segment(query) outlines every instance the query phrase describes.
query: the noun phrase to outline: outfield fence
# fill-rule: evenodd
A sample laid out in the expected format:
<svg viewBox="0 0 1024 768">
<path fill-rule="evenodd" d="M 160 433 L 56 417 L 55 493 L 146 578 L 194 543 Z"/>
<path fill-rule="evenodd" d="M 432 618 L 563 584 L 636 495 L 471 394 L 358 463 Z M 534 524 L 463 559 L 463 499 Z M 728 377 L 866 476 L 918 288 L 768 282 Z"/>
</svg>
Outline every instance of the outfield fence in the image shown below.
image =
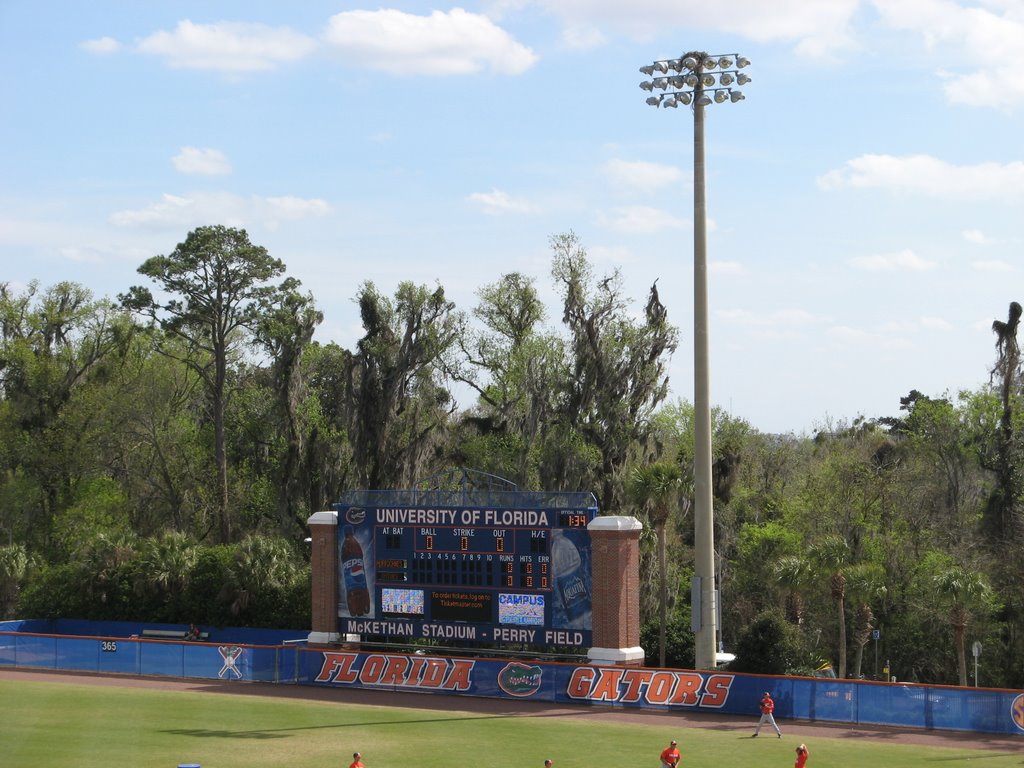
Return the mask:
<svg viewBox="0 0 1024 768">
<path fill-rule="evenodd" d="M 140 636 L 82 636 L 0 632 L 0 666 L 101 673 L 282 683 L 299 683 L 296 646 L 263 646 L 226 642 L 202 642 L 147 639 Z"/>
<path fill-rule="evenodd" d="M 208 635 L 206 642 L 146 639 L 144 629 L 185 630 L 179 626 L 84 622 L 0 622 L 0 666 L 85 672 L 293 684 L 581 704 L 609 707 L 630 707 L 733 714 L 757 719 L 760 694 L 769 690 L 776 702 L 775 716 L 787 720 L 1024 735 L 1024 692 L 994 689 L 676 670 L 595 666 L 576 663 L 444 656 L 424 653 L 369 652 L 356 650 L 309 648 L 290 631 L 202 628 Z"/>
</svg>

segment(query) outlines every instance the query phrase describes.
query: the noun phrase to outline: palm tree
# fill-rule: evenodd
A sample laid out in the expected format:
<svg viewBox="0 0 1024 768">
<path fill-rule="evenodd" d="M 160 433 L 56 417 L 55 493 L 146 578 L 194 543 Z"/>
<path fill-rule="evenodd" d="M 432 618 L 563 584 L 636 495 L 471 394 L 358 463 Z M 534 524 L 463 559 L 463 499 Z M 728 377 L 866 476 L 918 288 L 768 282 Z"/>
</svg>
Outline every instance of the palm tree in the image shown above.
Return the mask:
<svg viewBox="0 0 1024 768">
<path fill-rule="evenodd" d="M 250 599 L 261 597 L 266 598 L 268 594 L 286 588 L 295 578 L 298 570 L 294 554 L 283 539 L 260 535 L 249 535 L 236 546 L 234 560 L 230 570 L 229 581 L 222 590 L 221 599 L 230 604 L 231 614 L 237 616 L 249 607 Z"/>
<path fill-rule="evenodd" d="M 809 547 L 808 554 L 820 573 L 828 573 L 831 596 L 836 605 L 838 628 L 838 678 L 845 678 L 847 665 L 847 645 L 845 612 L 846 578 L 843 571 L 847 565 L 850 552 L 848 544 L 841 535 L 829 535 Z"/>
<path fill-rule="evenodd" d="M 122 574 L 135 557 L 140 544 L 138 538 L 133 532 L 101 532 L 83 542 L 75 551 L 75 556 L 79 563 L 79 571 L 81 575 L 80 585 L 84 598 L 104 604 L 116 595 Z"/>
<path fill-rule="evenodd" d="M 805 609 L 804 590 L 814 581 L 814 573 L 812 564 L 805 557 L 798 555 L 788 555 L 779 558 L 774 564 L 773 575 L 775 582 L 788 591 L 786 598 L 786 616 L 789 621 L 799 627 L 803 626 Z"/>
<path fill-rule="evenodd" d="M 992 330 L 997 336 L 998 359 L 991 373 L 998 382 L 1002 408 L 995 465 L 996 477 L 996 488 L 990 496 L 983 515 L 983 526 L 998 541 L 1011 537 L 1013 533 L 1014 504 L 1020 493 L 1020 483 L 1013 456 L 1015 440 L 1015 412 L 1020 373 L 1020 349 L 1017 337 L 1019 325 L 1024 310 L 1018 302 L 1011 302 L 1006 323 L 998 320 L 992 322 Z"/>
<path fill-rule="evenodd" d="M 143 593 L 153 593 L 162 596 L 165 602 L 172 596 L 179 595 L 184 592 L 189 583 L 198 559 L 198 550 L 185 534 L 171 531 L 166 532 L 155 538 L 146 540 L 142 548 L 141 559 L 140 579 L 135 588 Z"/>
<path fill-rule="evenodd" d="M 959 682 L 961 686 L 967 686 L 967 669 L 965 649 L 965 640 L 966 630 L 971 618 L 971 607 L 983 603 L 989 596 L 989 587 L 983 576 L 979 573 L 967 570 L 959 566 L 953 566 L 934 577 L 934 585 L 949 603 L 949 619 L 953 634 L 958 660 Z"/>
<path fill-rule="evenodd" d="M 871 606 L 872 602 L 883 599 L 888 592 L 884 584 L 884 571 L 881 566 L 873 563 L 864 563 L 852 567 L 847 574 L 847 589 L 857 605 L 857 623 L 853 635 L 856 648 L 853 673 L 853 678 L 860 678 L 861 674 L 864 648 L 870 639 L 874 624 L 875 617 Z"/>
<path fill-rule="evenodd" d="M 631 474 L 628 489 L 630 495 L 638 505 L 646 510 L 648 519 L 657 532 L 657 553 L 660 580 L 659 593 L 659 665 L 664 667 L 666 658 L 666 638 L 668 595 L 668 578 L 666 526 L 674 508 L 678 507 L 683 486 L 681 467 L 672 462 L 662 461 L 648 465 L 636 467 Z"/>
</svg>

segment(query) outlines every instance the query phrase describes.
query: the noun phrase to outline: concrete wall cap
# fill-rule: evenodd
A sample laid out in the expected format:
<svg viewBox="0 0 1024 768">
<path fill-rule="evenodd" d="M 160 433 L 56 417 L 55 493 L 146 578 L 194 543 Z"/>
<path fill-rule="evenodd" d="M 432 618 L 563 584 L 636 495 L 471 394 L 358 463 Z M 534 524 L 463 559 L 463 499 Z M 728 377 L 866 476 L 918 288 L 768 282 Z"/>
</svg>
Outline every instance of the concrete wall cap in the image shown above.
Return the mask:
<svg viewBox="0 0 1024 768">
<path fill-rule="evenodd" d="M 606 664 L 614 665 L 632 661 L 641 660 L 645 658 L 645 653 L 643 647 L 625 648 L 610 648 L 594 647 L 588 650 L 588 657 L 591 662 L 596 665 Z"/>
<path fill-rule="evenodd" d="M 587 526 L 589 531 L 634 531 L 643 529 L 643 525 L 641 521 L 634 517 L 628 516 L 598 516 Z"/>
<path fill-rule="evenodd" d="M 338 632 L 320 632 L 312 631 L 307 637 L 307 642 L 311 644 L 326 645 L 339 642 L 340 636 Z"/>
<path fill-rule="evenodd" d="M 329 510 L 327 511 L 318 511 L 308 518 L 307 525 L 337 525 L 337 512 L 333 510 Z"/>
</svg>

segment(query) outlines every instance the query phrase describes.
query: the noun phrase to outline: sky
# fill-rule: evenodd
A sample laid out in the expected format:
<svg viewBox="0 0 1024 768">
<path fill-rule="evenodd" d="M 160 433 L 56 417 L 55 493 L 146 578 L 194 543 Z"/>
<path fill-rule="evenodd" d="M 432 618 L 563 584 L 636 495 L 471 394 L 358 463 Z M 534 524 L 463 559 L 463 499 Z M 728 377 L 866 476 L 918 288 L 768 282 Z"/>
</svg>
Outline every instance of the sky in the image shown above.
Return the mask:
<svg viewBox="0 0 1024 768">
<path fill-rule="evenodd" d="M 401 281 L 442 287 L 461 311 L 471 312 L 479 290 L 515 270 L 533 278 L 548 306 L 550 327 L 561 327 L 560 300 L 551 280 L 551 237 L 572 231 L 581 239 L 598 278 L 619 269 L 630 308 L 639 317 L 653 282 L 681 336 L 670 366 L 671 398 L 693 401 L 693 122 L 691 110 L 648 107 L 639 67 L 694 50 L 749 58 L 743 101 L 708 106 L 705 115 L 711 403 L 764 432 L 805 434 L 863 418 L 899 415 L 899 399 L 915 389 L 935 398 L 986 385 L 996 354 L 991 324 L 1024 297 L 1020 252 L 1024 234 L 1024 0 L 735 0 L 512 0 L 454 5 L 270 1 L 0 0 L 0 279 L 17 291 L 70 279 L 109 299 L 137 284 L 149 284 L 136 270 L 150 256 L 169 253 L 198 225 L 243 227 L 311 291 L 325 318 L 314 338 L 352 348 L 362 333 L 354 297 L 365 280 L 390 296 Z"/>
</svg>

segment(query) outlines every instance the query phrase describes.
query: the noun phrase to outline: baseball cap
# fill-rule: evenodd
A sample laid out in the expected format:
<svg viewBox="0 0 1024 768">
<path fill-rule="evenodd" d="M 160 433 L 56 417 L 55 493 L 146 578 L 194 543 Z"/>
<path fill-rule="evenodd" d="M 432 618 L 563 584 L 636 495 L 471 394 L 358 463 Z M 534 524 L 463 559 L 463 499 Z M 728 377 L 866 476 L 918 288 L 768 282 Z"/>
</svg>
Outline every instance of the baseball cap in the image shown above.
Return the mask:
<svg viewBox="0 0 1024 768">
<path fill-rule="evenodd" d="M 676 745 L 677 743 L 677 741 L 676 740 L 672 740 L 671 743 L 671 745 Z"/>
</svg>

